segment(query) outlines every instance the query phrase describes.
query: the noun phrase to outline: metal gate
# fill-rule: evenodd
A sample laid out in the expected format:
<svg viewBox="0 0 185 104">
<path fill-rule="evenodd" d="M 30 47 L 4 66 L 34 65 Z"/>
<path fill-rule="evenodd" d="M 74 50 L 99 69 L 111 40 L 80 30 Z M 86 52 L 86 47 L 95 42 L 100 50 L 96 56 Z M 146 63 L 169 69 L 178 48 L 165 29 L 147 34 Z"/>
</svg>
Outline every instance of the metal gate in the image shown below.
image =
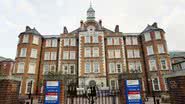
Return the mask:
<svg viewBox="0 0 185 104">
<path fill-rule="evenodd" d="M 92 86 L 80 88 L 76 87 L 78 86 L 70 85 L 72 86 L 67 86 L 67 90 L 65 92 L 65 104 L 121 104 L 121 93 L 119 89 L 116 89 L 112 88 L 114 89 L 104 88 L 99 88 L 96 86 Z"/>
</svg>

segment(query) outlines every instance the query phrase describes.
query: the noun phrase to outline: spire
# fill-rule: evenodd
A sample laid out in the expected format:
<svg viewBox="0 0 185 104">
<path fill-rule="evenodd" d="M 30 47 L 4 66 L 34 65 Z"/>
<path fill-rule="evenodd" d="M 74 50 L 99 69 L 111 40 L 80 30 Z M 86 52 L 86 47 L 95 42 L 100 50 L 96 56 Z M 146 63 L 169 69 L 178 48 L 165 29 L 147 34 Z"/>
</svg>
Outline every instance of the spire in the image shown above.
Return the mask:
<svg viewBox="0 0 185 104">
<path fill-rule="evenodd" d="M 87 11 L 87 20 L 94 20 L 95 18 L 95 11 L 92 7 L 92 2 L 90 0 L 90 6 L 88 10 Z"/>
</svg>

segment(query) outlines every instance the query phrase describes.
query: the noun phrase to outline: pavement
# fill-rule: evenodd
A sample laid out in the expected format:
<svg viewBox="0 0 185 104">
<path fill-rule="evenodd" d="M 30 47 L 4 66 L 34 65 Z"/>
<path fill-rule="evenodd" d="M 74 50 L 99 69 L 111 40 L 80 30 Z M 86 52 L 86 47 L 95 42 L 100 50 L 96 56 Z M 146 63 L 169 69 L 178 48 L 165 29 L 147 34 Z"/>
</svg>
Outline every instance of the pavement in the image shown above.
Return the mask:
<svg viewBox="0 0 185 104">
<path fill-rule="evenodd" d="M 154 104 L 153 99 L 154 98 L 150 97 L 149 96 L 148 101 L 145 102 L 145 104 Z M 162 103 L 160 98 L 156 98 L 156 100 L 159 99 L 160 101 L 160 103 L 158 104 L 171 104 L 169 103 Z M 155 103 L 157 104 L 157 102 Z"/>
</svg>

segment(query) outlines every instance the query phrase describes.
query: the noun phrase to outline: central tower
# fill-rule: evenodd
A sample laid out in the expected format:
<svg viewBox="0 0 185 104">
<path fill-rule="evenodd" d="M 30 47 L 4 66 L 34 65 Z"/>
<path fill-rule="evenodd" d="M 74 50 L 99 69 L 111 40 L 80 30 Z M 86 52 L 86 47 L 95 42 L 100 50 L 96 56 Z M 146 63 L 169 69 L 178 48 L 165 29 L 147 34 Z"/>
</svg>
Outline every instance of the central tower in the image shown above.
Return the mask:
<svg viewBox="0 0 185 104">
<path fill-rule="evenodd" d="M 88 10 L 87 11 L 87 20 L 95 20 L 95 11 L 92 7 L 92 4 L 90 2 L 90 6 Z"/>
</svg>

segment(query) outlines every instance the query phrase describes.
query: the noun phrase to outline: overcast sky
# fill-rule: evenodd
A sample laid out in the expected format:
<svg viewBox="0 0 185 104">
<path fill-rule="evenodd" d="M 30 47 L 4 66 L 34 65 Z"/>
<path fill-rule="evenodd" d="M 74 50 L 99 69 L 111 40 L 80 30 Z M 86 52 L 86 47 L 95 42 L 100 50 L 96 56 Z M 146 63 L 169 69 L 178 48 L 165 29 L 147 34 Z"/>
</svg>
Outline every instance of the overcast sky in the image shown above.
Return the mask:
<svg viewBox="0 0 185 104">
<path fill-rule="evenodd" d="M 25 30 L 25 26 L 28 25 L 32 28 L 34 27 L 42 34 L 47 35 L 60 34 L 63 30 L 63 26 L 67 26 L 69 32 L 79 27 L 80 23 L 80 20 L 86 20 L 86 12 L 89 7 L 90 0 L 0 0 L 0 46 L 0 56 L 15 58 L 17 44 L 18 42 L 18 37 L 19 33 Z M 178 50 L 185 51 L 185 18 L 185 0 L 93 0 L 93 7 L 96 12 L 96 20 L 102 19 L 103 26 L 113 30 L 114 30 L 116 24 L 120 25 L 120 31 L 125 33 L 132 32 L 130 33 L 140 32 L 149 24 L 156 22 L 158 23 L 159 27 L 163 28 L 166 32 L 166 38 L 168 45 L 169 50 Z"/>
</svg>

